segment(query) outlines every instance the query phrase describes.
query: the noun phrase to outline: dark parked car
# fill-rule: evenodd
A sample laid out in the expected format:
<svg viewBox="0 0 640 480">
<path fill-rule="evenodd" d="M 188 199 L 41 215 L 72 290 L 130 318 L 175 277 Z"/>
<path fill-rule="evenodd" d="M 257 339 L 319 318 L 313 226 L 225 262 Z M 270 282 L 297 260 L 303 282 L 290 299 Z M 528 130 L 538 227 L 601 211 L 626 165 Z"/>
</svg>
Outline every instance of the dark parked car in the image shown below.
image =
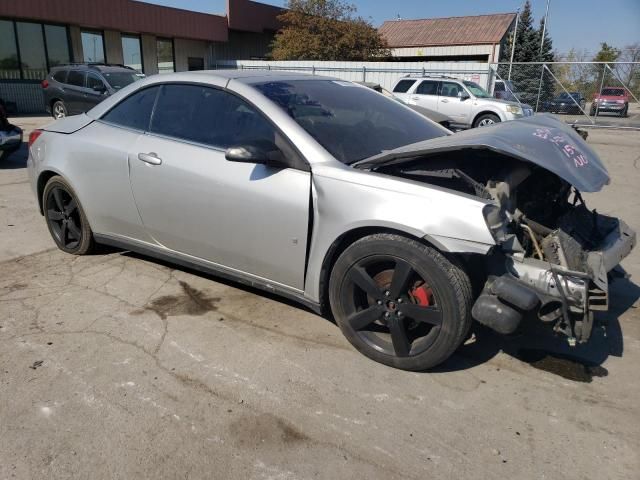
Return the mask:
<svg viewBox="0 0 640 480">
<path fill-rule="evenodd" d="M 123 65 L 94 63 L 86 63 L 82 64 L 72 64 L 53 67 L 46 79 L 42 81 L 42 85 L 45 103 L 48 111 L 56 118 L 62 118 L 67 116 L 86 112 L 115 92 L 139 79 L 144 78 L 144 74 L 138 72 L 132 68 Z"/>
<path fill-rule="evenodd" d="M 494 98 L 510 101 L 513 101 L 521 103 L 522 101 L 518 92 L 517 94 L 516 88 L 513 83 L 509 80 L 496 80 L 494 86 L 494 90 L 493 94 Z"/>
<path fill-rule="evenodd" d="M 543 110 L 554 113 L 579 113 L 585 110 L 586 106 L 586 98 L 579 92 L 562 92 L 557 97 L 549 101 L 543 103 Z"/>
<path fill-rule="evenodd" d="M 23 134 L 22 130 L 18 127 L 9 123 L 6 113 L 5 106 L 6 108 L 6 104 L 0 97 L 0 160 L 19 149 L 22 144 L 22 138 Z"/>
</svg>

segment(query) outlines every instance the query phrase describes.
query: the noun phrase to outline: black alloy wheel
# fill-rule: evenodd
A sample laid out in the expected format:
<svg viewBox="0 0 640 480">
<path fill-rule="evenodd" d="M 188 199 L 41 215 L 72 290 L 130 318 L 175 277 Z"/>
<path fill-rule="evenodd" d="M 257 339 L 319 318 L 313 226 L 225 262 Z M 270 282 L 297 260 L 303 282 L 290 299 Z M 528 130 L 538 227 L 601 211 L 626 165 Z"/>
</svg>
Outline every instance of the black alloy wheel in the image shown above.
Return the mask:
<svg viewBox="0 0 640 480">
<path fill-rule="evenodd" d="M 379 234 L 360 240 L 348 248 L 337 261 L 330 282 L 330 298 L 336 321 L 347 338 L 361 353 L 384 364 L 408 370 L 424 370 L 444 361 L 460 344 L 467 332 L 470 324 L 471 287 L 467 276 L 460 268 L 450 262 L 434 249 L 410 239 L 394 235 Z"/>
<path fill-rule="evenodd" d="M 433 335 L 442 324 L 442 312 L 432 290 L 422 277 L 405 261 L 399 258 L 383 255 L 375 255 L 358 261 L 348 270 L 346 280 L 343 285 L 342 300 L 347 309 L 347 328 L 373 348 L 385 354 L 403 357 L 422 353 L 430 346 Z"/>
<path fill-rule="evenodd" d="M 62 250 L 68 253 L 81 255 L 89 252 L 93 246 L 93 236 L 81 206 L 69 185 L 60 177 L 52 177 L 45 187 L 43 194 L 43 209 L 49 230 L 57 246 Z"/>
</svg>

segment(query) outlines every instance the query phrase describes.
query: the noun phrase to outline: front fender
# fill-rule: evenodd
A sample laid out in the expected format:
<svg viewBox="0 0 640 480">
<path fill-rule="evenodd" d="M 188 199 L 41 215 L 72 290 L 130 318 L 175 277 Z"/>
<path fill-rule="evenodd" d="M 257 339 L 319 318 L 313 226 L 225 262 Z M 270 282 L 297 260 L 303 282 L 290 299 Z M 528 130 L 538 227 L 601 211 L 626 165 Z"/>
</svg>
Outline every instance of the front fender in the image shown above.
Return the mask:
<svg viewBox="0 0 640 480">
<path fill-rule="evenodd" d="M 453 252 L 486 253 L 495 243 L 482 214 L 482 209 L 488 202 L 475 197 L 414 181 L 371 172 L 365 172 L 349 168 L 341 169 L 327 168 L 315 168 L 312 183 L 313 221 L 305 287 L 305 295 L 315 301 L 320 301 L 320 278 L 325 257 L 337 240 L 350 232 L 361 229 L 397 231 L 416 238 L 424 238 L 441 250 Z"/>
</svg>

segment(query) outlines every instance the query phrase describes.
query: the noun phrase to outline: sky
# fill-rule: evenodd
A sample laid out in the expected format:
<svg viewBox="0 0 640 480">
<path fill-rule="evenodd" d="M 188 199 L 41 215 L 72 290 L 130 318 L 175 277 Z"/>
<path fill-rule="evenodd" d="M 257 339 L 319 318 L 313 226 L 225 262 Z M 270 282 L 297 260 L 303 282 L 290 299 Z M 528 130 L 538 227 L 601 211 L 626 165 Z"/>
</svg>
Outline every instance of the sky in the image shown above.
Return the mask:
<svg viewBox="0 0 640 480">
<path fill-rule="evenodd" d="M 555 49 L 562 54 L 572 49 L 585 50 L 592 54 L 598 51 L 600 42 L 605 42 L 619 48 L 632 43 L 640 42 L 640 0 L 550 0 L 550 10 L 548 27 Z M 369 19 L 375 27 L 387 20 L 395 19 L 399 16 L 404 19 L 427 18 L 513 12 L 523 5 L 524 0 L 465 0 L 451 1 L 429 0 L 346 0 L 356 5 L 359 15 Z M 226 0 L 144 0 L 150 3 L 155 3 L 208 13 L 225 14 Z M 536 25 L 540 18 L 544 15 L 546 0 L 531 0 Z M 285 4 L 285 0 L 260 0 L 264 3 L 281 6 Z"/>
</svg>

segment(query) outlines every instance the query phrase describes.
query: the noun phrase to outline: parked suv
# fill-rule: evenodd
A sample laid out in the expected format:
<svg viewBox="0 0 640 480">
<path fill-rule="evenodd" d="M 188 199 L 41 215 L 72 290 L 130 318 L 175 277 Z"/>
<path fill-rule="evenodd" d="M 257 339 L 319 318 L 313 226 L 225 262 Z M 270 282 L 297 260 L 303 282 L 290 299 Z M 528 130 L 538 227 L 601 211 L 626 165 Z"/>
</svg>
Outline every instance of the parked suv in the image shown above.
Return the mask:
<svg viewBox="0 0 640 480">
<path fill-rule="evenodd" d="M 144 78 L 144 74 L 139 73 L 131 67 L 117 64 L 84 63 L 82 64 L 72 64 L 53 67 L 46 79 L 42 81 L 43 94 L 47 110 L 55 118 L 61 118 L 71 115 L 82 113 L 87 111 L 115 92 L 139 79 Z"/>
<path fill-rule="evenodd" d="M 612 112 L 617 113 L 622 117 L 626 117 L 628 112 L 629 96 L 625 88 L 619 87 L 604 87 L 599 94 L 595 93 L 593 102 L 590 109 L 590 114 L 593 115 L 597 112 Z"/>
<path fill-rule="evenodd" d="M 393 89 L 393 93 L 407 104 L 420 106 L 437 111 L 451 118 L 453 127 L 464 128 L 484 126 L 534 115 L 531 106 L 494 98 L 477 84 L 471 81 L 448 77 L 406 77 L 397 81 Z"/>
</svg>

